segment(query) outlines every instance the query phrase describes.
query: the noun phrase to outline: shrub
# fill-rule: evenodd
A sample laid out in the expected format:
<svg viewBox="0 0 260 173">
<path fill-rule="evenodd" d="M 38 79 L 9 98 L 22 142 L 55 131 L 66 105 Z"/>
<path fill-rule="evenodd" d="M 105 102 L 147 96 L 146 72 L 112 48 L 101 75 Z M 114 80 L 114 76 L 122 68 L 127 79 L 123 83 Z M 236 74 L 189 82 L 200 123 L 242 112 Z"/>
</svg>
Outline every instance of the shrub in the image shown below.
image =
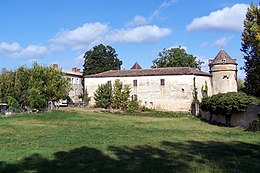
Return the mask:
<svg viewBox="0 0 260 173">
<path fill-rule="evenodd" d="M 140 104 L 137 100 L 134 100 L 130 101 L 130 102 L 126 110 L 128 112 L 134 112 L 140 109 Z"/>
<path fill-rule="evenodd" d="M 86 105 L 88 105 L 90 100 L 91 100 L 91 97 L 88 96 L 88 93 L 86 89 L 85 90 L 82 96 L 82 99 Z"/>
<path fill-rule="evenodd" d="M 260 117 L 258 117 L 258 118 L 252 121 L 246 129 L 248 131 L 260 131 Z"/>
<path fill-rule="evenodd" d="M 110 83 L 105 83 L 107 84 L 101 84 L 95 92 L 94 95 L 94 99 L 96 102 L 96 106 L 99 107 L 104 108 L 106 109 L 110 107 L 112 102 L 112 87 Z"/>
<path fill-rule="evenodd" d="M 126 109 L 128 107 L 129 103 L 129 99 L 131 90 L 129 85 L 123 85 L 123 83 L 118 79 L 116 79 L 114 84 L 113 87 L 112 105 L 113 108 L 120 109 Z"/>
<path fill-rule="evenodd" d="M 256 100 L 254 97 L 248 96 L 244 93 L 240 92 L 236 93 L 237 92 L 230 92 L 228 93 L 222 93 L 215 95 L 211 96 L 213 97 L 204 98 L 201 103 L 200 106 L 200 108 L 204 111 L 208 111 L 213 114 L 221 114 L 226 116 L 226 124 L 229 125 L 230 125 L 231 117 L 232 113 L 236 112 L 240 112 L 245 111 L 249 104 L 256 102 Z"/>
</svg>

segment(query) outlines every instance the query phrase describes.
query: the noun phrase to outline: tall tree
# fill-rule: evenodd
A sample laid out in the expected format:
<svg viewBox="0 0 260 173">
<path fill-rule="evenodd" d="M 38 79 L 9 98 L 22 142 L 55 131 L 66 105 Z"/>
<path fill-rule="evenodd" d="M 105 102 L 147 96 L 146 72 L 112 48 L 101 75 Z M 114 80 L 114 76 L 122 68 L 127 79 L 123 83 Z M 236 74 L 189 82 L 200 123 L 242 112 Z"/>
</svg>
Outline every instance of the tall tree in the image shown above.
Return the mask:
<svg viewBox="0 0 260 173">
<path fill-rule="evenodd" d="M 203 64 L 204 63 L 199 60 L 197 61 L 195 56 L 192 55 L 187 53 L 186 52 L 183 48 L 179 47 L 180 48 L 175 48 L 165 49 L 164 47 L 163 51 L 159 52 L 159 57 L 154 60 L 153 61 L 153 65 L 150 67 L 155 68 L 174 67 L 190 67 L 194 68 L 201 69 L 201 64 Z"/>
<path fill-rule="evenodd" d="M 94 74 L 110 70 L 119 70 L 121 69 L 122 61 L 119 60 L 117 55 L 115 49 L 110 46 L 105 46 L 102 44 L 99 45 L 94 47 L 93 48 L 93 49 L 86 52 L 84 56 L 83 75 L 87 75 Z"/>
<path fill-rule="evenodd" d="M 251 4 L 247 11 L 246 18 L 244 21 L 244 30 L 242 34 L 242 48 L 241 50 L 244 54 L 245 64 L 244 69 L 246 73 L 245 84 L 244 82 L 245 88 L 245 90 L 248 94 L 260 97 L 260 10 L 259 6 L 255 6 L 254 4 Z"/>
</svg>

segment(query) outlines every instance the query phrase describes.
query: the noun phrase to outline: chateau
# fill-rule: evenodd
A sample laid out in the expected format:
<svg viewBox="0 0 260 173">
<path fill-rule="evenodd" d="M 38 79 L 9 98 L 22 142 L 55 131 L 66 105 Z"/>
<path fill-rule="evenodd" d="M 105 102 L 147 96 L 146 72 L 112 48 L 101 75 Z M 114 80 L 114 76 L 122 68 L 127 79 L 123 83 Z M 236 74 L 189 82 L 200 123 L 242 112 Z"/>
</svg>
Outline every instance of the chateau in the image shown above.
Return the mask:
<svg viewBox="0 0 260 173">
<path fill-rule="evenodd" d="M 237 92 L 237 62 L 229 56 L 224 50 L 221 50 L 213 60 L 209 60 L 209 73 L 204 72 L 193 68 L 187 67 L 156 68 L 152 69 L 142 69 L 137 62 L 130 70 L 112 70 L 96 74 L 84 76 L 84 87 L 88 92 L 91 99 L 90 104 L 92 107 L 95 103 L 94 98 L 94 93 L 99 85 L 109 82 L 113 85 L 114 81 L 118 79 L 125 84 L 129 84 L 131 87 L 131 97 L 141 102 L 141 104 L 149 108 L 172 111 L 190 112 L 192 103 L 196 97 L 200 101 L 204 96 L 209 96 L 220 93 L 233 92 Z"/>
</svg>

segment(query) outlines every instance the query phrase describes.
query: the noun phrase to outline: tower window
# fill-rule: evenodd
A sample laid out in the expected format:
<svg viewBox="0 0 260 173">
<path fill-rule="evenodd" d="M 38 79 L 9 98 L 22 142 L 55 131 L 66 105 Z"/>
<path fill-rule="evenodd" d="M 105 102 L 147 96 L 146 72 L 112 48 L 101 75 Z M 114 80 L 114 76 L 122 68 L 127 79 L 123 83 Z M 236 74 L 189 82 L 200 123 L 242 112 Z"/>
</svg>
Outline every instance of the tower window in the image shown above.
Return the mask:
<svg viewBox="0 0 260 173">
<path fill-rule="evenodd" d="M 223 79 L 227 78 L 225 79 L 229 79 L 229 76 L 228 75 L 224 75 L 223 78 Z"/>
<path fill-rule="evenodd" d="M 226 59 L 222 59 L 222 63 L 226 63 Z"/>
</svg>

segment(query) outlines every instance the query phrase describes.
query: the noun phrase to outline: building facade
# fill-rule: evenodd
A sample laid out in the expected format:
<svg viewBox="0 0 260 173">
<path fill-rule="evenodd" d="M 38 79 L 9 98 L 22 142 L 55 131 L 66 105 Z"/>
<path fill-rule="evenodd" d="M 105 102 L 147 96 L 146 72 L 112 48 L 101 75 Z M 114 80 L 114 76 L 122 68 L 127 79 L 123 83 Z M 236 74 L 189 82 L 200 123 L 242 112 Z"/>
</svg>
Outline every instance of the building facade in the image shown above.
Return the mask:
<svg viewBox="0 0 260 173">
<path fill-rule="evenodd" d="M 190 112 L 192 103 L 196 99 L 200 100 L 204 97 L 213 95 L 213 94 L 237 91 L 236 72 L 236 65 L 235 60 L 231 59 L 224 50 L 221 50 L 215 58 L 214 60 L 211 60 L 209 65 L 210 69 L 210 74 L 193 68 L 187 67 L 158 68 L 150 69 L 141 69 L 140 65 L 136 63 L 130 70 L 111 70 L 106 72 L 90 75 L 84 77 L 85 88 L 88 92 L 91 98 L 90 105 L 95 105 L 94 94 L 99 85 L 109 82 L 113 84 L 116 79 L 118 79 L 125 84 L 129 84 L 131 87 L 131 96 L 141 102 L 141 104 L 149 108 L 171 111 Z"/>
<path fill-rule="evenodd" d="M 80 98 L 80 97 L 83 93 L 83 74 L 77 67 L 73 67 L 71 71 L 62 70 L 62 71 L 69 80 L 70 86 L 69 96 L 72 102 L 75 103 L 79 103 L 81 101 Z M 53 64 L 54 68 L 58 70 L 58 64 Z"/>
</svg>

